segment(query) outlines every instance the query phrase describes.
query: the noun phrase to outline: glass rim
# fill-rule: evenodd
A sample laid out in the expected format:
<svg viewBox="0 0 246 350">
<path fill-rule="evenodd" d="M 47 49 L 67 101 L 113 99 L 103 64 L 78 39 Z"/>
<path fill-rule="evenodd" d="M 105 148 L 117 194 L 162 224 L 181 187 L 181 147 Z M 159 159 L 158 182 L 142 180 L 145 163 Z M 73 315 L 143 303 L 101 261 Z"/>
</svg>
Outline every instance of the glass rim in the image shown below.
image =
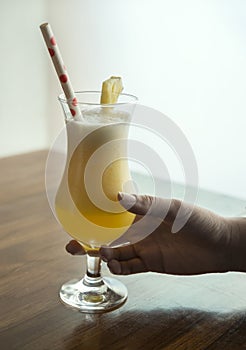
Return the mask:
<svg viewBox="0 0 246 350">
<path fill-rule="evenodd" d="M 78 105 L 99 106 L 103 107 L 114 106 L 129 104 L 137 103 L 138 102 L 138 98 L 135 95 L 127 93 L 120 93 L 119 96 L 125 96 L 129 98 L 130 96 L 131 100 L 129 101 L 125 101 L 109 104 L 103 104 L 95 102 L 85 102 L 79 101 L 77 96 L 76 96 L 78 101 L 77 102 Z M 75 91 L 75 95 L 78 94 L 90 94 L 88 93 L 95 94 L 101 94 L 101 91 L 99 90 L 82 90 L 78 91 Z M 65 97 L 65 94 L 63 93 L 57 96 L 59 101 L 64 103 L 68 103 L 68 101 Z"/>
</svg>

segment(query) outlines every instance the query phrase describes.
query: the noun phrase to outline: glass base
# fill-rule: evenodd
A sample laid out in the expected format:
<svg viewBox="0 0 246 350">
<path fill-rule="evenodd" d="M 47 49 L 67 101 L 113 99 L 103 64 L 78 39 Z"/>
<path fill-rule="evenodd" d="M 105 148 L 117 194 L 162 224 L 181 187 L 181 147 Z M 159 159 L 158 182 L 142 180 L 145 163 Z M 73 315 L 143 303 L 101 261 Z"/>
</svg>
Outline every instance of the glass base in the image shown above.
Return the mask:
<svg viewBox="0 0 246 350">
<path fill-rule="evenodd" d="M 61 299 L 65 304 L 78 310 L 84 313 L 102 313 L 110 311 L 116 309 L 124 304 L 127 298 L 127 289 L 124 284 L 116 279 L 109 277 L 105 277 L 103 278 L 99 277 L 95 278 L 95 277 L 92 278 L 87 275 L 81 280 L 73 280 L 68 282 L 63 285 L 61 289 L 59 294 Z"/>
</svg>

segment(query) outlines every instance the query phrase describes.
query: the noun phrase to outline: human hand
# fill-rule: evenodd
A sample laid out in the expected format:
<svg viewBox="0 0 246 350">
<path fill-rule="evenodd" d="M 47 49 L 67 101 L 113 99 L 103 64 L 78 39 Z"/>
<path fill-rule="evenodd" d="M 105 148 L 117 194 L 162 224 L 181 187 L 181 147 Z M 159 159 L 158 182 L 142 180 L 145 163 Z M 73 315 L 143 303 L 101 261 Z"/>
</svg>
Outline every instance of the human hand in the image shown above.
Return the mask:
<svg viewBox="0 0 246 350">
<path fill-rule="evenodd" d="M 130 274 L 150 271 L 164 273 L 179 275 L 188 275 L 217 272 L 225 272 L 230 270 L 231 264 L 231 228 L 230 221 L 205 209 L 198 207 L 191 208 L 189 204 L 183 203 L 185 210 L 190 211 L 190 216 L 188 220 L 180 230 L 176 233 L 172 233 L 172 226 L 182 202 L 176 199 L 171 200 L 155 197 L 123 194 L 120 202 L 126 208 L 132 207 L 128 210 L 138 215 L 139 225 L 134 229 L 139 231 L 135 233 L 133 226 L 129 230 L 129 235 L 138 235 L 141 230 L 141 218 L 145 217 L 144 225 L 143 229 L 146 229 L 146 223 L 151 226 L 154 221 L 159 220 L 160 224 L 150 235 L 137 243 L 115 248 L 103 247 L 99 250 L 103 260 L 107 262 L 108 266 L 112 273 L 119 274 Z M 67 246 L 66 250 L 73 254 L 83 254 L 84 252 L 81 246 L 76 241 L 71 241 Z M 164 219 L 160 219 L 160 213 L 167 208 L 167 214 Z M 148 212 L 151 206 L 151 213 Z"/>
</svg>

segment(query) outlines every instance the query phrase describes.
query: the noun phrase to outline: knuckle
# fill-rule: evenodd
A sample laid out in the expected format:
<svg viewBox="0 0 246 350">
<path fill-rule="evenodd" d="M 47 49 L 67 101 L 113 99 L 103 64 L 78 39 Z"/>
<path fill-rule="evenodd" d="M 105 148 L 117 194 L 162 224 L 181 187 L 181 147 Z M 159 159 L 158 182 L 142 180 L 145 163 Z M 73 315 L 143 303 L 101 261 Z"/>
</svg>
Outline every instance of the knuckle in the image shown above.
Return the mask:
<svg viewBox="0 0 246 350">
<path fill-rule="evenodd" d="M 169 209 L 166 216 L 165 220 L 168 222 L 173 222 L 173 221 L 177 215 L 178 212 L 181 205 L 181 201 L 177 199 L 172 199 L 170 200 Z"/>
<path fill-rule="evenodd" d="M 170 203 L 170 209 L 169 209 L 172 215 L 176 216 L 179 209 L 181 205 L 181 201 L 177 199 L 172 199 Z"/>
<path fill-rule="evenodd" d="M 154 203 L 154 197 L 153 197 L 149 195 L 142 195 L 141 197 L 140 204 L 142 209 L 144 213 L 148 212 L 148 211 L 152 206 Z"/>
</svg>

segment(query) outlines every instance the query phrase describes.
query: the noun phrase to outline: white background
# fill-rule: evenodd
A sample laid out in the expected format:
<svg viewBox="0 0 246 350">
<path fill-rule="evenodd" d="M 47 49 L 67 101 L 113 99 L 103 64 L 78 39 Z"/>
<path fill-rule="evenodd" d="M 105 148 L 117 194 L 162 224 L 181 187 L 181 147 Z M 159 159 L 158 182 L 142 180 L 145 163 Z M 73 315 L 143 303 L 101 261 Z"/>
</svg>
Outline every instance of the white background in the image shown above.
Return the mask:
<svg viewBox="0 0 246 350">
<path fill-rule="evenodd" d="M 166 114 L 182 129 L 192 146 L 198 163 L 200 184 L 202 188 L 246 198 L 245 136 L 246 132 L 246 103 L 245 99 L 246 85 L 246 0 L 68 0 L 3 0 L 0 4 L 0 47 L 1 57 L 0 74 L 1 78 L 0 95 L 0 157 L 49 147 L 63 124 L 61 111 L 56 98 L 61 90 L 42 39 L 39 28 L 40 23 L 49 21 L 55 33 L 73 84 L 75 89 L 100 89 L 102 81 L 112 75 L 121 75 L 124 80 L 125 91 L 135 94 L 139 97 L 141 103 L 159 110 Z M 173 180 L 182 181 L 178 172 Z"/>
</svg>

